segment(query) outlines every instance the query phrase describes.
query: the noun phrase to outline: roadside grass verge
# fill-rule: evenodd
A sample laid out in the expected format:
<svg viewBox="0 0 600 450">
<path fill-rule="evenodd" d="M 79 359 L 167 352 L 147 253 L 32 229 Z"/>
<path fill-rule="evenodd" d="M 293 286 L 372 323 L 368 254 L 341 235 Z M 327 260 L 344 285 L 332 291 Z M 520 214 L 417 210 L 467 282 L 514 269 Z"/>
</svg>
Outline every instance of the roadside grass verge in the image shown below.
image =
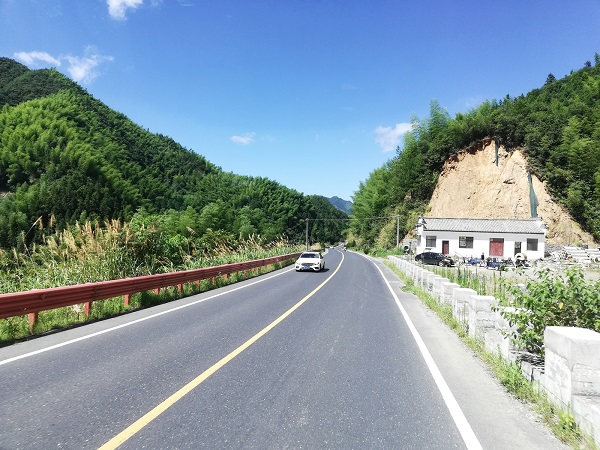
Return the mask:
<svg viewBox="0 0 600 450">
<path fill-rule="evenodd" d="M 479 339 L 469 337 L 464 326 L 453 316 L 451 306 L 443 304 L 425 291 L 414 284 L 413 280 L 388 261 L 384 263 L 397 275 L 402 279 L 405 284 L 403 290 L 411 293 L 418 297 L 428 308 L 435 312 L 446 325 L 457 334 L 474 353 L 489 366 L 491 370 L 507 391 L 521 401 L 529 404 L 545 424 L 550 428 L 557 438 L 574 449 L 591 450 L 599 450 L 592 437 L 582 433 L 570 412 L 562 410 L 549 401 L 546 394 L 539 389 L 535 384 L 524 377 L 519 364 L 510 362 L 504 359 L 499 352 L 494 354 L 486 350 L 483 342 Z"/>
</svg>

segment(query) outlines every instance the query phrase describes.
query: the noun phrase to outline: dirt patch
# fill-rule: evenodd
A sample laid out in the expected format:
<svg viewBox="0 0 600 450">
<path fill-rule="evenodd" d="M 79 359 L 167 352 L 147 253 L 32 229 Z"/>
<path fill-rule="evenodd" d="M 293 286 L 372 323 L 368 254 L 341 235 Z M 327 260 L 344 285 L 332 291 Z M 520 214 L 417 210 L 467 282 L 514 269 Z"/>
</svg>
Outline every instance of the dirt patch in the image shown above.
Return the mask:
<svg viewBox="0 0 600 450">
<path fill-rule="evenodd" d="M 520 148 L 509 152 L 500 146 L 498 167 L 495 163 L 495 151 L 493 142 L 487 141 L 482 147 L 473 151 L 464 151 L 447 161 L 428 207 L 427 215 L 432 217 L 498 219 L 530 219 L 529 184 L 527 174 L 527 161 Z M 580 244 L 585 243 L 592 246 L 597 246 L 591 235 L 583 231 L 563 207 L 555 202 L 549 194 L 544 183 L 533 175 L 532 180 L 539 203 L 537 210 L 538 214 L 544 221 L 548 229 L 546 241 L 551 244 Z"/>
</svg>

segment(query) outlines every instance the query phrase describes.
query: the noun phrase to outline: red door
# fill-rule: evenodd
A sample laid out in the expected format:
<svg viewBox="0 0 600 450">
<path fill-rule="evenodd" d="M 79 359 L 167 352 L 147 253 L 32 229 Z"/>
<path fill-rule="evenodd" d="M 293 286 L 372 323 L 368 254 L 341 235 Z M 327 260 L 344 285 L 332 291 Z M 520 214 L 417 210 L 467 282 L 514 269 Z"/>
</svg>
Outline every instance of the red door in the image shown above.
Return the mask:
<svg viewBox="0 0 600 450">
<path fill-rule="evenodd" d="M 491 257 L 502 257 L 504 253 L 504 239 L 502 238 L 491 238 L 490 241 L 490 249 L 489 253 Z"/>
<path fill-rule="evenodd" d="M 442 241 L 442 254 L 447 255 L 449 254 L 449 241 Z"/>
</svg>

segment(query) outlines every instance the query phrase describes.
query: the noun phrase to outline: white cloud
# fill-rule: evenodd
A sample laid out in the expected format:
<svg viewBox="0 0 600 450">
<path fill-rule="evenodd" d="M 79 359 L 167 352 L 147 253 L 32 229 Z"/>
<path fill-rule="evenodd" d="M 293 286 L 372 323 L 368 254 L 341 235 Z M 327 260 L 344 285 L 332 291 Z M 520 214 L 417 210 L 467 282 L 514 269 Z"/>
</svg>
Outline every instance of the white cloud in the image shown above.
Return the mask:
<svg viewBox="0 0 600 450">
<path fill-rule="evenodd" d="M 65 57 L 69 64 L 68 71 L 74 81 L 83 84 L 88 84 L 98 76 L 97 68 L 102 62 L 114 60 L 109 56 L 104 56 L 96 54 L 91 54 L 83 57 L 69 56 Z"/>
<path fill-rule="evenodd" d="M 113 19 L 120 20 L 126 20 L 126 11 L 129 9 L 135 9 L 143 4 L 143 0 L 107 0 L 109 14 Z"/>
<path fill-rule="evenodd" d="M 392 127 L 388 127 L 378 126 L 375 130 L 375 140 L 377 144 L 379 144 L 384 152 L 390 152 L 396 149 L 400 144 L 402 136 L 413 129 L 411 123 L 399 123 Z"/>
<path fill-rule="evenodd" d="M 92 46 L 85 48 L 84 56 L 63 55 L 55 57 L 45 52 L 36 51 L 28 52 L 18 52 L 14 54 L 15 58 L 29 66 L 40 67 L 50 65 L 56 67 L 61 66 L 64 61 L 67 65 L 66 70 L 72 79 L 78 83 L 87 84 L 94 80 L 98 75 L 98 68 L 102 63 L 112 61 L 114 57 L 99 54 Z"/>
<path fill-rule="evenodd" d="M 56 67 L 60 66 L 60 60 L 53 57 L 49 54 L 45 52 L 35 51 L 29 52 L 18 52 L 14 53 L 14 57 L 19 60 L 28 65 L 32 65 L 34 66 L 50 64 Z M 39 64 L 39 62 L 44 63 L 46 64 Z"/>
<path fill-rule="evenodd" d="M 235 135 L 230 138 L 232 142 L 233 142 L 240 145 L 247 145 L 253 142 L 254 142 L 256 134 L 255 132 L 248 132 L 250 133 L 245 133 L 242 135 Z"/>
</svg>

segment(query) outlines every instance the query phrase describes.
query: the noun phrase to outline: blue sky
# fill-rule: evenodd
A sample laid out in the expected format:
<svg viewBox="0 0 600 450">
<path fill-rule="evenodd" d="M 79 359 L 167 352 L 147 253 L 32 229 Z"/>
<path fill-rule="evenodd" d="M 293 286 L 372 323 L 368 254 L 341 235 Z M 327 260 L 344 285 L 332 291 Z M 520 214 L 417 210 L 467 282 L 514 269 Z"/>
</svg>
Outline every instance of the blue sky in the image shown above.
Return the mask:
<svg viewBox="0 0 600 450">
<path fill-rule="evenodd" d="M 371 172 L 392 158 L 412 117 L 427 118 L 431 99 L 436 99 L 453 117 L 489 99 L 516 96 L 542 86 L 549 72 L 560 78 L 594 60 L 594 52 L 600 53 L 600 0 L 509 0 L 505 1 L 291 0 L 0 0 L 0 56 L 14 58 L 32 69 L 54 67 L 87 89 L 89 93 L 150 131 L 166 135 L 227 171 L 239 174 L 267 177 L 305 194 L 335 195 L 348 200 Z"/>
</svg>

